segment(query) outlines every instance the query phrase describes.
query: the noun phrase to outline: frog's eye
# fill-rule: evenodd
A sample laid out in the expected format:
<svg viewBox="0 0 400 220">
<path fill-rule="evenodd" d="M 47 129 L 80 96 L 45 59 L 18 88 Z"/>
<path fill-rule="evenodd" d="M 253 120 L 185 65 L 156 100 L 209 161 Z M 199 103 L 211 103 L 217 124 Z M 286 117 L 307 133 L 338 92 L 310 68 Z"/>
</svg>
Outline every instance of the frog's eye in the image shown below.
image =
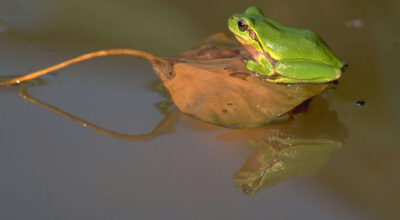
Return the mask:
<svg viewBox="0 0 400 220">
<path fill-rule="evenodd" d="M 248 25 L 245 21 L 241 20 L 238 21 L 238 26 L 239 30 L 243 32 L 247 30 L 248 29 Z"/>
</svg>

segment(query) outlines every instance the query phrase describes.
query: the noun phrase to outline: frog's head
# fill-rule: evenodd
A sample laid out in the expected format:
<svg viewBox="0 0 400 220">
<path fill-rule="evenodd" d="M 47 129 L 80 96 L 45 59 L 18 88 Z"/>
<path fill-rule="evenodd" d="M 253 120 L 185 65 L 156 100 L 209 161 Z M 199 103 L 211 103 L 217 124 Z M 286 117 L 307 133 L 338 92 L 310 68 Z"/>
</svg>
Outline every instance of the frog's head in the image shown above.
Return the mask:
<svg viewBox="0 0 400 220">
<path fill-rule="evenodd" d="M 235 36 L 242 45 L 250 52 L 253 57 L 257 57 L 257 55 L 263 51 L 261 45 L 257 36 L 257 29 L 256 24 L 258 19 L 263 19 L 264 15 L 259 8 L 252 6 L 247 9 L 244 13 L 238 13 L 231 16 L 228 21 L 228 26 L 230 30 Z"/>
</svg>

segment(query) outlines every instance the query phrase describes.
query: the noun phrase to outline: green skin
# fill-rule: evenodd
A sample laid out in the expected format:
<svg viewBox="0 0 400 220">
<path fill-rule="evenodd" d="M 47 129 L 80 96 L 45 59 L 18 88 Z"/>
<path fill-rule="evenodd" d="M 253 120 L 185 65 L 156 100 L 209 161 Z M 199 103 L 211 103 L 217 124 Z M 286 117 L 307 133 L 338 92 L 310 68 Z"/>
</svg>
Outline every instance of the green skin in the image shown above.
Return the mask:
<svg viewBox="0 0 400 220">
<path fill-rule="evenodd" d="M 235 14 L 229 18 L 228 25 L 230 30 L 244 47 L 248 50 L 254 60 L 249 60 L 247 64 L 248 69 L 260 75 L 265 76 L 267 81 L 278 83 L 325 83 L 333 81 L 339 78 L 346 64 L 337 58 L 321 38 L 315 33 L 309 30 L 291 27 L 281 24 L 276 21 L 264 16 L 260 9 L 256 7 L 250 7 L 243 13 Z"/>
</svg>

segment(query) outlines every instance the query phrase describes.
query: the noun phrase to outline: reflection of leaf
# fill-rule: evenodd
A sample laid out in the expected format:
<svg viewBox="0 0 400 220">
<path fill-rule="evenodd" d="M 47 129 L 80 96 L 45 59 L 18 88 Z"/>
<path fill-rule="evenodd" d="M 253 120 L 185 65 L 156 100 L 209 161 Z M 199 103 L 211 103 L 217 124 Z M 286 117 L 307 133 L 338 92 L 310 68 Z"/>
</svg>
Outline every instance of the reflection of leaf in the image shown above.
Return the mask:
<svg viewBox="0 0 400 220">
<path fill-rule="evenodd" d="M 287 135 L 299 138 L 327 138 L 342 142 L 348 137 L 349 133 L 345 126 L 338 120 L 337 113 L 329 108 L 329 103 L 321 97 L 318 96 L 311 101 L 308 112 L 304 112 L 291 116 L 292 120 L 277 124 L 275 123 L 253 128 L 238 129 L 232 130 L 228 133 L 219 136 L 220 139 L 230 141 L 245 141 L 251 139 L 255 140 L 259 139 L 263 139 L 267 137 L 275 137 L 283 133 Z"/>
<path fill-rule="evenodd" d="M 289 177 L 300 176 L 308 176 L 314 174 L 327 160 L 331 153 L 339 149 L 342 143 L 327 139 L 297 139 L 289 138 L 280 140 L 284 142 L 279 144 L 278 148 L 282 148 L 282 144 L 287 146 L 281 150 L 276 150 L 274 145 L 260 141 L 253 141 L 252 144 L 259 146 L 259 150 L 253 155 L 249 157 L 243 166 L 234 176 L 234 181 L 237 186 L 241 187 L 246 194 L 254 194 L 261 187 L 265 187 L 273 185 Z"/>
<path fill-rule="evenodd" d="M 171 110 L 170 108 L 174 106 L 174 104 L 168 91 L 164 86 L 162 82 L 161 81 L 157 81 L 152 84 L 152 89 L 158 92 L 167 99 L 167 100 L 157 103 L 156 106 L 161 113 L 166 114 Z"/>
<path fill-rule="evenodd" d="M 164 97 L 168 99 L 171 99 L 171 97 L 168 91 L 165 87 L 162 82 L 158 80 L 151 84 L 151 89 L 158 92 L 160 94 Z"/>
<path fill-rule="evenodd" d="M 153 67 L 164 83 L 177 107 L 183 112 L 211 123 L 226 126 L 252 126 L 262 124 L 289 111 L 306 100 L 318 94 L 327 88 L 328 84 L 298 85 L 287 85 L 270 83 L 256 77 L 251 76 L 251 72 L 246 69 L 243 59 L 248 57 L 248 53 L 229 35 L 217 34 L 208 39 L 201 45 L 176 57 L 166 60 L 153 62 Z"/>
<path fill-rule="evenodd" d="M 84 120 L 55 107 L 33 97 L 28 94 L 26 86 L 26 83 L 22 83 L 19 88 L 19 94 L 23 99 L 48 109 L 72 120 L 82 125 L 82 126 L 90 128 L 98 132 L 117 138 L 132 141 L 144 141 L 152 139 L 157 137 L 161 135 L 172 133 L 174 131 L 174 127 L 181 113 L 176 109 L 171 110 L 167 112 L 167 109 L 161 109 L 165 115 L 165 117 L 150 133 L 137 135 L 133 134 L 127 134 L 121 133 L 101 127 L 97 125 Z"/>
</svg>

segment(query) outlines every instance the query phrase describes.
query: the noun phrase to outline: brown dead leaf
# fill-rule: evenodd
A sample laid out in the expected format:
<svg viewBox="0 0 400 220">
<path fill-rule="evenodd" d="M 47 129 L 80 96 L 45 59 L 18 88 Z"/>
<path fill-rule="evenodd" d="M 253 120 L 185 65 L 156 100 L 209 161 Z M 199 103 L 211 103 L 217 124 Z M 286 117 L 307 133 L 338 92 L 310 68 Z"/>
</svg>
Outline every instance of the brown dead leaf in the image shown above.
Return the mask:
<svg viewBox="0 0 400 220">
<path fill-rule="evenodd" d="M 236 41 L 232 36 L 220 33 L 214 35 L 207 39 L 200 45 L 176 57 L 162 61 L 152 61 L 153 67 L 170 93 L 175 104 L 182 112 L 211 123 L 224 126 L 239 127 L 260 125 L 288 112 L 306 100 L 322 92 L 327 88 L 329 84 L 276 84 L 268 82 L 258 77 L 254 77 L 251 72 L 247 70 L 244 61 L 249 55 Z"/>
</svg>

